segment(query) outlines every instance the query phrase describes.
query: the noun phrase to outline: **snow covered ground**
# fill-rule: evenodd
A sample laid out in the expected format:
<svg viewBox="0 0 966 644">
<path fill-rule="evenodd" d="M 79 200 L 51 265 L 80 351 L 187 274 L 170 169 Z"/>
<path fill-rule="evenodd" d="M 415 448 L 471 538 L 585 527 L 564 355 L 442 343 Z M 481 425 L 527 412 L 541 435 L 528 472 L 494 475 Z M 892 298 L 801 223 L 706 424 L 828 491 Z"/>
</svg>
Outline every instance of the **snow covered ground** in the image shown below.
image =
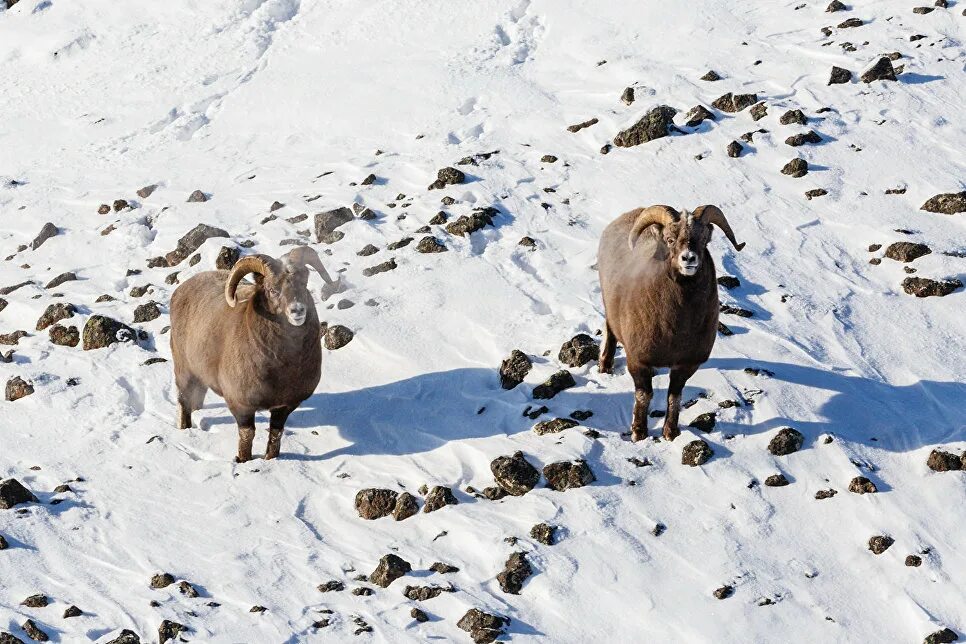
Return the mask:
<svg viewBox="0 0 966 644">
<path fill-rule="evenodd" d="M 150 642 L 163 619 L 185 625 L 185 642 L 470 641 L 456 623 L 470 607 L 512 619 L 503 637 L 513 641 L 916 642 L 945 627 L 966 633 L 966 475 L 932 471 L 925 462 L 935 447 L 959 455 L 966 447 L 966 294 L 918 298 L 902 292 L 908 266 L 921 278 L 966 280 L 964 215 L 919 210 L 930 196 L 966 190 L 966 55 L 962 0 L 920 15 L 907 0 L 856 0 L 832 14 L 824 2 L 492 0 L 474 2 L 297 0 L 117 1 L 22 0 L 0 12 L 0 257 L 0 287 L 32 282 L 2 297 L 0 334 L 26 330 L 0 376 L 33 382 L 34 394 L 0 405 L 0 477 L 20 480 L 42 501 L 0 511 L 0 631 L 28 640 L 21 626 L 29 617 L 56 642 L 110 642 L 126 627 Z M 211 394 L 190 431 L 174 429 L 175 399 L 170 362 L 142 365 L 150 357 L 169 357 L 166 275 L 210 270 L 221 245 L 254 241 L 253 252 L 281 255 L 318 212 L 357 202 L 379 215 L 343 225 L 344 239 L 323 248 L 329 270 L 343 272 L 351 309 L 318 302 L 321 319 L 353 330 L 351 344 L 325 354 L 318 392 L 290 420 L 279 460 L 233 464 L 237 429 L 222 401 Z M 654 203 L 721 206 L 746 249 L 737 254 L 719 234 L 710 244 L 720 274 L 741 279 L 721 300 L 754 312 L 751 318 L 721 315 L 734 336 L 719 336 L 713 355 L 685 389 L 680 439 L 629 442 L 632 385 L 619 352 L 614 375 L 598 375 L 595 361 L 571 370 L 578 384 L 548 401 L 532 400 L 532 389 L 560 368 L 558 348 L 577 333 L 596 334 L 603 322 L 595 265 L 599 232 L 621 212 Z M 72 302 L 78 329 L 95 313 L 133 325 L 134 308 L 149 301 L 159 302 L 163 315 L 140 325 L 149 339 L 91 351 L 52 344 L 36 320 L 51 303 Z M 540 485 L 525 496 L 490 502 L 465 491 L 494 484 L 489 462 L 519 449 L 536 465 L 585 458 L 597 481 L 560 493 Z M 360 519 L 353 498 L 363 487 L 416 491 L 423 485 L 452 487 L 460 504 L 400 521 Z M 452 219 L 485 205 L 500 209 L 493 226 L 460 238 L 432 225 L 447 253 L 385 248 L 445 211 Z M 660 103 L 677 108 L 680 132 L 636 147 L 600 149 Z M 147 268 L 199 222 L 226 229 L 233 238 L 208 240 L 195 267 Z M 684 114 L 729 92 L 757 94 L 768 114 L 755 123 L 748 109 L 684 128 Z M 547 402 L 543 420 L 591 409 L 594 416 L 561 434 L 537 436 L 523 411 Z M 384 589 L 356 579 L 391 551 L 412 564 L 413 572 Z M 496 576 L 516 551 L 525 551 L 534 571 L 518 596 L 502 592 Z M 516 348 L 535 362 L 524 384 L 503 391 L 497 367 Z M 473 154 L 497 152 L 464 170 L 466 183 L 428 192 L 438 170 Z M 900 241 L 925 243 L 933 252 L 905 265 L 867 249 Z M 860 82 L 859 73 L 890 51 L 901 53 L 898 81 Z M 787 425 L 805 434 L 803 450 L 776 458 L 765 447 Z M 696 437 L 708 441 L 715 455 L 700 468 L 681 465 L 681 448 Z M 405 585 L 452 584 L 455 591 L 420 603 L 402 596 Z M 193 584 L 200 597 L 149 586 L 160 571 Z M 528 532 L 541 521 L 558 526 L 556 545 L 537 543 Z M 809 174 L 796 179 L 779 172 L 795 156 L 808 160 Z M 813 128 L 822 143 L 791 148 L 784 139 Z M 879 493 L 858 495 L 847 490 L 856 475 L 871 478 Z M 685 425 L 712 410 L 718 419 L 710 435 Z M 47 221 L 59 231 L 36 250 L 26 248 Z M 736 159 L 725 152 L 727 144 L 761 128 Z M 368 278 L 361 271 L 392 257 L 399 268 Z M 827 85 L 832 65 L 854 72 L 850 83 Z M 807 127 L 778 122 L 790 108 L 805 112 Z M 881 556 L 867 549 L 875 534 L 895 539 Z M 118 198 L 135 207 L 102 215 L 97 208 Z M 36 592 L 51 598 L 44 609 L 19 605 Z M 43 285 L 68 270 L 79 278 L 49 290 Z M 446 576 L 427 570 L 437 560 L 461 569 Z M 653 408 L 662 409 L 667 377 L 660 376 Z M 785 488 L 761 485 L 776 472 L 791 481 Z M 345 592 L 318 592 L 329 579 L 345 582 Z M 600 122 L 574 134 L 566 127 L 594 117 Z M 204 204 L 185 201 L 196 188 L 211 196 Z M 425 624 L 409 616 L 414 605 L 429 613 Z M 636 90 L 633 105 L 618 100 L 628 86 Z M 735 593 L 722 601 L 712 593 L 727 584 Z M 274 200 L 286 205 L 263 225 Z M 368 243 L 381 249 L 373 256 L 356 255 Z M 85 614 L 62 619 L 69 604 Z M 698 80 L 712 68 L 723 80 Z"/>
</svg>

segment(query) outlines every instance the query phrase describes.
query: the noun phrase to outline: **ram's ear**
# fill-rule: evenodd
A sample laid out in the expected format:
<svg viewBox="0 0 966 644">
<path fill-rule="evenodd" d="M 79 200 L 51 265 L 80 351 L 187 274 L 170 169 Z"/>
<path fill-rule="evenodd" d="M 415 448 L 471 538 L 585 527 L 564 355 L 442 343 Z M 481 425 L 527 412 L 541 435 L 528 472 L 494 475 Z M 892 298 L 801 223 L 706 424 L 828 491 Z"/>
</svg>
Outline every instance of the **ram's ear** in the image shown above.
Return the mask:
<svg viewBox="0 0 966 644">
<path fill-rule="evenodd" d="M 263 285 L 264 280 L 264 276 L 260 274 L 254 274 L 254 278 L 255 282 L 258 287 L 262 287 Z"/>
</svg>

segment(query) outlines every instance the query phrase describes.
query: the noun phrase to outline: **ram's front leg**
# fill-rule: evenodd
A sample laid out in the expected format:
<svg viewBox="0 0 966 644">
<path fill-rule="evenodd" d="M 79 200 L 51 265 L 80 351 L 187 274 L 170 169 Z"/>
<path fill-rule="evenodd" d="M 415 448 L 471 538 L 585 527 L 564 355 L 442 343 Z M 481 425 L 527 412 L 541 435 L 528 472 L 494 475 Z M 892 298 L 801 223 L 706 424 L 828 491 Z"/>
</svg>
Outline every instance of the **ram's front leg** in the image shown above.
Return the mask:
<svg viewBox="0 0 966 644">
<path fill-rule="evenodd" d="M 631 369 L 631 373 L 635 386 L 635 397 L 631 425 L 632 441 L 637 442 L 643 440 L 647 437 L 647 423 L 649 408 L 653 396 L 652 379 L 655 371 L 649 367 L 636 367 Z"/>
<path fill-rule="evenodd" d="M 666 440 L 673 441 L 680 433 L 678 426 L 681 398 L 684 387 L 687 381 L 698 369 L 699 365 L 678 365 L 671 368 L 667 402 L 667 413 L 664 424 L 663 436 Z"/>
<path fill-rule="evenodd" d="M 292 411 L 290 407 L 271 409 L 269 437 L 265 455 L 265 459 L 268 460 L 278 457 L 280 453 L 280 445 L 284 429 L 285 422 Z"/>
<path fill-rule="evenodd" d="M 243 463 L 252 460 L 252 448 L 255 435 L 255 418 L 254 411 L 230 409 L 238 425 L 238 452 L 235 461 L 239 463 Z"/>
</svg>

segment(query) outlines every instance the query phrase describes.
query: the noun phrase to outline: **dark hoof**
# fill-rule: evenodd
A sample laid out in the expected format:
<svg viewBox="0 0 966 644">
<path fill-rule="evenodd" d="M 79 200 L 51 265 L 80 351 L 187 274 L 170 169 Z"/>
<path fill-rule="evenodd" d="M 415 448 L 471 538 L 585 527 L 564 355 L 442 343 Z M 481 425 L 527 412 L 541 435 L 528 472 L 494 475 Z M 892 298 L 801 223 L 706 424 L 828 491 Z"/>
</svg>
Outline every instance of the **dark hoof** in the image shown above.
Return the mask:
<svg viewBox="0 0 966 644">
<path fill-rule="evenodd" d="M 598 372 L 602 374 L 613 374 L 613 366 L 608 364 L 599 363 L 598 368 Z"/>
<path fill-rule="evenodd" d="M 664 439 L 668 441 L 672 441 L 680 435 L 680 430 L 676 428 L 673 429 L 665 427 L 662 434 Z"/>
<path fill-rule="evenodd" d="M 631 438 L 632 442 L 639 442 L 647 439 L 647 430 L 645 429 L 640 430 L 632 429 Z"/>
<path fill-rule="evenodd" d="M 233 459 L 235 463 L 244 463 L 249 461 L 252 460 L 250 456 L 246 458 L 241 456 L 237 456 Z"/>
</svg>

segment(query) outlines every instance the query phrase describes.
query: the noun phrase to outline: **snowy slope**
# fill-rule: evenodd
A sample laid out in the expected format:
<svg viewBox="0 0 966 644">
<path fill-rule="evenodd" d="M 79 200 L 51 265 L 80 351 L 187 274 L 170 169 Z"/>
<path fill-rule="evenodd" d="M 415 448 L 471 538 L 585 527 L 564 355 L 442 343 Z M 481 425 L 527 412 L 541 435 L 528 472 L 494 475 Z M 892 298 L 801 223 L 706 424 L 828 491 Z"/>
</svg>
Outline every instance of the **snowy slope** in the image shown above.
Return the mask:
<svg viewBox="0 0 966 644">
<path fill-rule="evenodd" d="M 966 312 L 963 291 L 922 300 L 902 292 L 905 265 L 922 277 L 966 279 L 964 217 L 920 211 L 930 196 L 966 190 L 964 2 L 920 16 L 903 0 L 857 0 L 831 15 L 823 2 L 492 0 L 473 2 L 262 0 L 187 2 L 24 0 L 0 13 L 0 257 L 0 286 L 34 282 L 3 297 L 0 334 L 28 330 L 0 377 L 33 381 L 34 395 L 0 405 L 0 478 L 16 477 L 44 503 L 0 511 L 0 532 L 12 546 L 0 553 L 0 629 L 27 640 L 20 626 L 29 616 L 57 642 L 111 641 L 125 627 L 151 641 L 164 618 L 189 626 L 186 642 L 470 641 L 455 623 L 471 607 L 512 618 L 506 637 L 513 641 L 915 642 L 944 627 L 966 633 L 966 476 L 925 466 L 931 449 L 966 450 Z M 209 270 L 224 239 L 206 242 L 197 267 L 146 268 L 198 222 L 223 228 L 258 252 L 280 255 L 317 212 L 354 203 L 369 205 L 380 217 L 349 222 L 325 262 L 348 282 L 349 310 L 318 302 L 321 318 L 356 332 L 350 345 L 325 354 L 318 393 L 291 417 L 279 460 L 233 464 L 237 428 L 222 401 L 210 394 L 198 428 L 177 431 L 170 362 L 143 366 L 149 357 L 167 357 L 168 273 Z M 531 389 L 561 367 L 556 355 L 564 340 L 602 328 L 602 308 L 595 269 L 597 241 L 605 224 L 630 207 L 720 205 L 747 248 L 738 254 L 717 234 L 711 244 L 719 272 L 741 280 L 721 301 L 753 310 L 753 318 L 721 316 L 735 335 L 718 339 L 712 358 L 687 384 L 682 429 L 675 442 L 628 441 L 632 385 L 619 352 L 614 375 L 598 375 L 595 362 L 571 370 L 578 384 L 549 401 L 533 401 Z M 151 299 L 162 304 L 162 317 L 141 325 L 149 340 L 91 351 L 55 345 L 34 325 L 49 303 L 73 302 L 77 328 L 93 313 L 132 323 L 135 307 Z M 755 123 L 747 110 L 630 149 L 599 150 L 651 108 L 664 103 L 684 112 L 728 92 L 758 94 L 769 114 Z M 520 449 L 536 465 L 586 458 L 598 481 L 560 493 L 541 486 L 522 497 L 492 502 L 464 492 L 492 485 L 491 460 Z M 461 503 L 403 521 L 359 519 L 352 501 L 362 487 L 416 491 L 422 484 L 452 486 Z M 494 225 L 462 239 L 432 226 L 447 254 L 385 249 L 444 210 L 453 218 L 487 205 L 502 210 Z M 544 402 L 551 408 L 540 420 L 592 409 L 594 416 L 560 435 L 537 436 L 523 409 Z M 391 551 L 412 563 L 414 572 L 384 590 L 355 580 Z M 510 552 L 525 550 L 535 571 L 518 596 L 503 593 L 495 578 Z M 496 369 L 514 348 L 535 361 L 525 384 L 505 392 Z M 856 78 L 880 53 L 902 53 L 899 81 L 864 84 Z M 477 153 L 495 152 L 466 171 L 468 183 L 427 192 L 439 169 Z M 903 265 L 866 249 L 898 241 L 923 242 L 933 253 Z M 775 458 L 765 445 L 785 425 L 806 435 L 802 452 Z M 709 441 L 716 455 L 700 468 L 681 465 L 681 447 L 697 437 Z M 194 584 L 201 598 L 148 587 L 162 570 Z M 453 584 L 455 592 L 417 603 L 402 596 L 405 585 Z M 537 544 L 528 533 L 540 521 L 559 526 L 557 545 Z M 810 173 L 796 180 L 779 172 L 796 155 L 808 160 Z M 784 138 L 811 128 L 824 142 L 791 149 Z M 683 426 L 709 410 L 719 412 L 710 435 Z M 848 481 L 862 474 L 878 485 L 878 494 L 851 494 Z M 36 250 L 24 249 L 47 221 L 61 231 Z M 739 159 L 725 154 L 728 143 L 761 128 Z M 811 120 L 807 127 L 779 124 L 780 114 L 800 107 Z M 866 548 L 872 535 L 891 535 L 895 545 L 877 557 Z M 826 85 L 833 64 L 856 73 L 850 84 Z M 779 471 L 792 483 L 785 488 L 749 485 Z M 101 216 L 96 209 L 121 197 L 137 207 Z M 361 270 L 392 258 L 398 269 L 367 278 Z M 48 291 L 42 285 L 67 270 L 80 278 Z M 19 606 L 35 592 L 52 598 L 46 609 Z M 436 560 L 461 568 L 446 577 L 427 571 Z M 663 409 L 667 376 L 658 377 L 654 408 Z M 344 580 L 347 591 L 321 594 L 319 583 Z M 755 403 L 719 410 L 718 402 L 745 397 Z M 261 224 L 275 200 L 285 204 L 275 221 Z M 593 117 L 600 122 L 575 134 L 565 128 Z M 432 617 L 421 625 L 409 616 L 416 604 Z M 206 203 L 185 203 L 196 188 L 212 196 Z M 383 250 L 369 258 L 355 253 L 370 242 Z M 723 601 L 711 593 L 726 583 L 736 591 Z M 618 100 L 629 85 L 638 97 L 629 107 Z M 354 638 L 358 616 L 374 629 Z M 908 554 L 922 554 L 922 567 L 904 566 Z M 525 234 L 537 240 L 535 252 L 517 244 Z M 714 83 L 698 80 L 711 68 L 724 78 Z M 154 291 L 135 299 L 129 290 L 149 284 Z M 60 618 L 71 603 L 86 614 Z M 148 199 L 134 191 L 159 183 Z M 865 25 L 835 28 L 855 16 Z"/>
</svg>

